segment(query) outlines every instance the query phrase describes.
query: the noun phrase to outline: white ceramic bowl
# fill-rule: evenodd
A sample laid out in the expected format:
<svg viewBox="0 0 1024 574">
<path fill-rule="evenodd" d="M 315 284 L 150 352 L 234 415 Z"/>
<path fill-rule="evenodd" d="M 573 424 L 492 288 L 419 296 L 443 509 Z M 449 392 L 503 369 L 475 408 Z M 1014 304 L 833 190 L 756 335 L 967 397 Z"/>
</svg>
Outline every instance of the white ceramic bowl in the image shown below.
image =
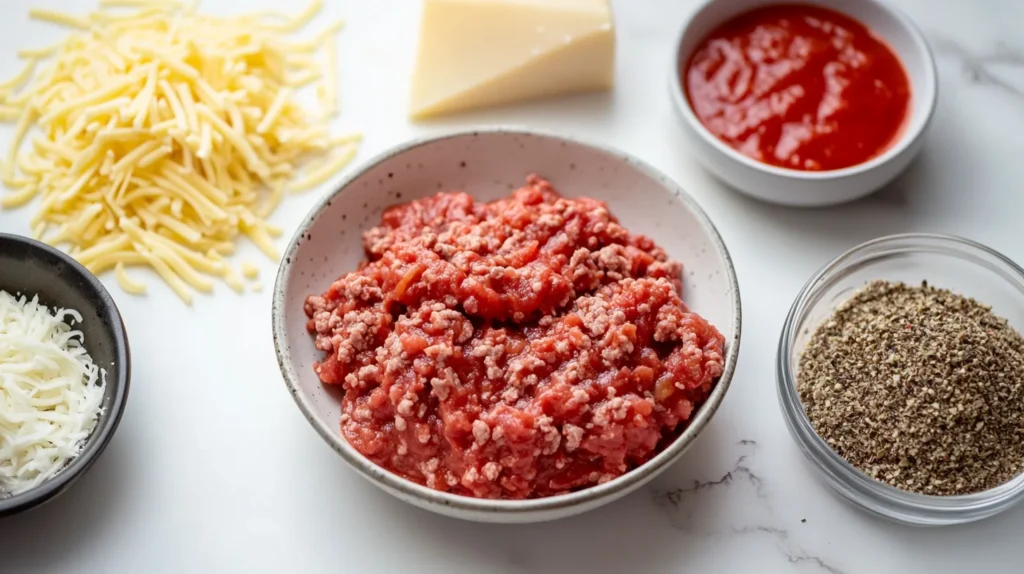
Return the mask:
<svg viewBox="0 0 1024 574">
<path fill-rule="evenodd" d="M 911 84 L 911 117 L 899 140 L 883 154 L 861 164 L 838 170 L 811 172 L 782 168 L 762 163 L 735 150 L 710 133 L 695 115 L 682 87 L 682 70 L 701 41 L 717 26 L 742 13 L 758 7 L 781 3 L 773 0 L 709 0 L 695 11 L 685 22 L 679 39 L 670 77 L 670 93 L 693 152 L 704 167 L 731 186 L 755 198 L 785 205 L 807 207 L 838 204 L 865 196 L 887 184 L 906 168 L 920 150 L 937 101 L 937 77 L 933 55 L 923 35 L 912 21 L 900 11 L 879 0 L 802 0 L 806 4 L 820 6 L 845 14 L 861 22 L 886 41 L 902 62 Z"/>
<path fill-rule="evenodd" d="M 717 409 L 730 385 L 739 349 L 741 314 L 737 280 L 726 248 L 708 217 L 680 187 L 646 164 L 620 152 L 553 135 L 505 129 L 488 129 L 420 140 L 398 146 L 367 163 L 315 207 L 291 240 L 277 277 L 272 310 L 274 343 L 283 377 L 298 406 L 317 432 L 366 479 L 397 497 L 422 508 L 458 518 L 490 522 L 536 522 L 578 514 L 615 500 L 638 488 L 680 458 Z M 335 278 L 355 269 L 363 257 L 361 231 L 376 224 L 384 207 L 446 190 L 465 190 L 479 200 L 496 200 L 524 184 L 526 175 L 533 171 L 547 178 L 566 196 L 585 195 L 608 202 L 612 211 L 630 231 L 647 234 L 685 265 L 684 298 L 691 308 L 714 323 L 727 339 L 725 370 L 713 392 L 678 439 L 643 466 L 604 484 L 569 494 L 524 501 L 484 500 L 439 492 L 403 479 L 369 461 L 340 436 L 340 404 L 325 390 L 313 371 L 313 363 L 321 357 L 305 327 L 304 300 L 308 295 L 323 293 Z"/>
</svg>

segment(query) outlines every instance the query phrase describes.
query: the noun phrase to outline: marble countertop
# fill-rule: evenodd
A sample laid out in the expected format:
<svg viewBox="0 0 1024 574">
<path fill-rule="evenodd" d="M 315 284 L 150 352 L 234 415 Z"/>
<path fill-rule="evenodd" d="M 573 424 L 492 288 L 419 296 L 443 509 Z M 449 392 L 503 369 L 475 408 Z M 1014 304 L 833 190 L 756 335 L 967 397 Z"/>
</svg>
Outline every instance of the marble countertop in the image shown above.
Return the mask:
<svg viewBox="0 0 1024 574">
<path fill-rule="evenodd" d="M 27 514 L 0 521 L 0 571 L 15 573 L 70 572 L 520 572 L 776 572 L 849 574 L 903 572 L 1019 572 L 1024 566 L 1024 505 L 982 523 L 939 529 L 919 529 L 894 525 L 856 511 L 832 495 L 805 462 L 787 432 L 775 397 L 774 350 L 785 314 L 800 287 L 819 266 L 851 246 L 876 236 L 905 231 L 945 232 L 967 236 L 1024 262 L 1024 136 L 1024 43 L 1020 34 L 1024 4 L 1014 0 L 893 0 L 921 25 L 936 52 L 940 77 L 940 102 L 923 155 L 892 186 L 867 199 L 834 209 L 800 210 L 765 205 L 729 191 L 694 164 L 673 116 L 665 85 L 675 36 L 693 0 L 617 0 L 618 74 L 615 91 L 472 114 L 416 127 L 406 120 L 405 105 L 417 20 L 414 0 L 333 1 L 328 12 L 349 20 L 342 41 L 342 127 L 363 130 L 367 136 L 361 160 L 405 138 L 481 123 L 517 124 L 575 134 L 623 148 L 653 163 L 688 188 L 715 221 L 734 257 L 743 296 L 743 347 L 733 386 L 717 416 L 680 462 L 645 488 L 620 501 L 580 517 L 545 524 L 518 526 L 478 525 L 435 516 L 405 505 L 362 480 L 316 436 L 287 395 L 276 368 L 270 333 L 270 292 L 238 298 L 225 292 L 184 309 L 167 289 L 152 281 L 148 298 L 127 297 L 106 277 L 130 328 L 135 360 L 133 387 L 122 425 L 104 456 L 77 486 L 56 501 Z M 47 44 L 58 37 L 52 29 L 25 22 L 30 0 L 6 0 L 0 30 L 0 76 L 16 72 L 15 49 Z M 292 229 L 316 199 L 317 192 L 289 199 L 273 220 Z M 275 1 L 205 0 L 206 9 L 225 13 L 275 5 Z M 28 233 L 28 211 L 0 212 L 0 231 Z M 89 0 L 45 3 L 84 11 Z M 265 282 L 270 283 L 274 266 L 261 260 Z"/>
</svg>

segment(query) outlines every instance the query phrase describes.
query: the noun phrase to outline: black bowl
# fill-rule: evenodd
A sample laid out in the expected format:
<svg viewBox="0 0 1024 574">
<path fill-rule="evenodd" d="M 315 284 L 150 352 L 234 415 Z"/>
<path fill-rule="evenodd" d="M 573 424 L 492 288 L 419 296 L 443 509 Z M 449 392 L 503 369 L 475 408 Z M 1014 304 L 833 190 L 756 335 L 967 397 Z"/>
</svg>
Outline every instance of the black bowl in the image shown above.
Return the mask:
<svg viewBox="0 0 1024 574">
<path fill-rule="evenodd" d="M 52 478 L 32 489 L 19 494 L 0 498 L 0 517 L 13 514 L 43 503 L 62 493 L 87 471 L 105 449 L 118 425 L 126 403 L 130 380 L 130 352 L 126 331 L 119 312 L 110 295 L 94 275 L 69 256 L 45 244 L 22 237 L 0 233 L 0 289 L 14 295 L 23 294 L 30 298 L 37 294 L 41 303 L 53 307 L 74 309 L 82 315 L 82 323 L 74 326 L 84 334 L 84 344 L 95 364 L 106 371 L 106 386 L 102 404 L 103 411 L 80 454 Z"/>
</svg>

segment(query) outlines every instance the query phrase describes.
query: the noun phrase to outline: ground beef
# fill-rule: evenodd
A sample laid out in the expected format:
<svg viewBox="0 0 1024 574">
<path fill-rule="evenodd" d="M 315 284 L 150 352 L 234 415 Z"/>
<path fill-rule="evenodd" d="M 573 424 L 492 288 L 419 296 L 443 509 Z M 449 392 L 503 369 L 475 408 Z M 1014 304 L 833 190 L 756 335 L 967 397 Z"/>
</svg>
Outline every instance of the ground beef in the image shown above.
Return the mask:
<svg viewBox="0 0 1024 574">
<path fill-rule="evenodd" d="M 481 205 L 464 193 L 442 193 L 386 210 L 380 225 L 363 234 L 367 260 L 359 269 L 340 278 L 322 295 L 307 298 L 308 328 L 326 357 L 314 367 L 324 384 L 343 386 L 341 432 L 353 447 L 384 468 L 431 488 L 474 497 L 516 499 L 550 496 L 606 482 L 647 461 L 676 436 L 707 397 L 722 372 L 724 337 L 681 301 L 681 266 L 645 236 L 629 234 L 598 200 L 560 197 L 547 181 L 532 175 L 525 186 L 504 199 Z"/>
</svg>

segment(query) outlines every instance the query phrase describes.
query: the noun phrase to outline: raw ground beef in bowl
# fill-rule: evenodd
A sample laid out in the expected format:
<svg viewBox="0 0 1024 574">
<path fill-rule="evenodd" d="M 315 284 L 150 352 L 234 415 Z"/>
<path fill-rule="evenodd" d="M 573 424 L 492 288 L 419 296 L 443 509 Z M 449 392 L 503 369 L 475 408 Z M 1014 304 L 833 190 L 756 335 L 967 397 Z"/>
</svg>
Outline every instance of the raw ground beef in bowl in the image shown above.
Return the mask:
<svg viewBox="0 0 1024 574">
<path fill-rule="evenodd" d="M 682 302 L 681 267 L 647 237 L 627 232 L 603 203 L 589 198 L 562 198 L 547 181 L 532 175 L 526 185 L 501 200 L 482 204 L 465 193 L 445 192 L 386 209 L 379 224 L 363 234 L 366 259 L 360 268 L 337 279 L 326 292 L 306 298 L 307 327 L 323 355 L 313 368 L 323 384 L 343 390 L 340 432 L 352 447 L 382 468 L 429 488 L 472 497 L 513 500 L 553 496 L 605 483 L 648 461 L 679 435 L 709 395 L 723 371 L 725 337 Z"/>
</svg>

